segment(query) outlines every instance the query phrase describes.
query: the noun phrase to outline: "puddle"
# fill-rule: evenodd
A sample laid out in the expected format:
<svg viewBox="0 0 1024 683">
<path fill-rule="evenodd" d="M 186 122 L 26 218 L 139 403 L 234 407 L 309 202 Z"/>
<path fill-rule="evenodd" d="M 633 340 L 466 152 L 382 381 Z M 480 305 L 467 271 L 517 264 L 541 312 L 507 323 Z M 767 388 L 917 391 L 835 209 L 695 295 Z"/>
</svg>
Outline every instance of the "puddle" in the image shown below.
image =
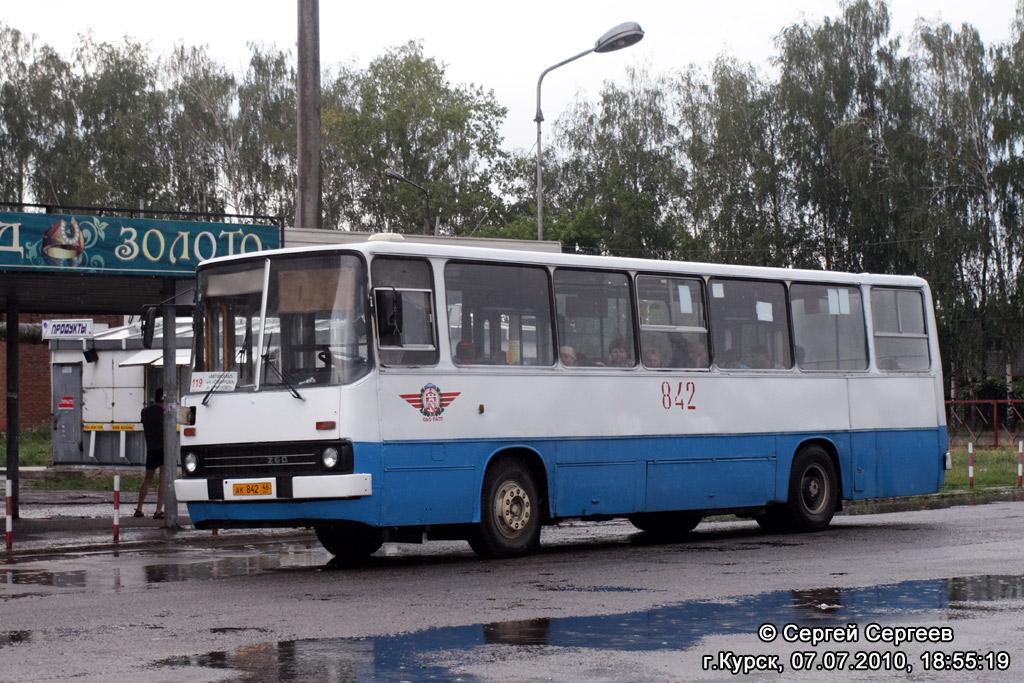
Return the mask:
<svg viewBox="0 0 1024 683">
<path fill-rule="evenodd" d="M 29 642 L 31 639 L 31 632 L 29 631 L 17 630 L 19 631 L 0 631 L 0 649 L 10 645 Z"/>
<path fill-rule="evenodd" d="M 562 592 L 577 592 L 600 593 L 634 593 L 647 592 L 648 589 L 625 587 L 603 586 L 591 586 L 587 587 L 569 586 L 547 586 L 539 585 L 538 588 L 543 591 Z"/>
<path fill-rule="evenodd" d="M 154 558 L 141 555 L 130 555 L 120 566 L 80 569 L 69 571 L 53 571 L 0 566 L 0 600 L 11 599 L 22 594 L 4 594 L 3 585 L 30 585 L 60 588 L 112 589 L 118 591 L 122 589 L 160 583 L 245 576 L 268 572 L 322 568 L 325 554 L 319 547 L 314 549 L 301 546 L 291 548 L 284 548 L 272 553 L 250 554 L 255 548 L 245 548 L 240 555 L 198 560 L 187 552 L 176 552 L 174 556 Z"/>
<path fill-rule="evenodd" d="M 213 579 L 230 577 L 249 576 L 270 571 L 301 567 L 321 567 L 323 562 L 323 555 L 317 555 L 315 559 L 277 553 L 220 558 L 212 561 L 182 563 L 176 562 L 165 562 L 143 565 L 144 581 L 149 584 L 185 581 L 196 579 Z"/>
<path fill-rule="evenodd" d="M 989 575 L 906 582 L 862 588 L 828 588 L 800 591 L 778 591 L 721 602 L 687 602 L 634 613 L 589 617 L 548 618 L 433 629 L 387 637 L 301 640 L 266 643 L 196 656 L 170 658 L 154 663 L 157 668 L 202 667 L 236 672 L 239 680 L 417 680 L 470 681 L 475 679 L 432 664 L 446 654 L 446 661 L 471 659 L 483 648 L 496 646 L 578 648 L 627 651 L 687 650 L 709 635 L 754 634 L 762 623 L 797 623 L 808 626 L 844 626 L 850 623 L 905 622 L 911 617 L 958 619 L 987 603 L 1024 599 L 1024 575 Z M 1012 608 L 1024 609 L 1024 603 Z"/>
<path fill-rule="evenodd" d="M 16 585 L 31 585 L 57 587 L 71 587 L 80 588 L 86 586 L 87 572 L 83 570 L 58 572 L 10 569 L 0 569 L 0 583 L 4 583 Z"/>
</svg>

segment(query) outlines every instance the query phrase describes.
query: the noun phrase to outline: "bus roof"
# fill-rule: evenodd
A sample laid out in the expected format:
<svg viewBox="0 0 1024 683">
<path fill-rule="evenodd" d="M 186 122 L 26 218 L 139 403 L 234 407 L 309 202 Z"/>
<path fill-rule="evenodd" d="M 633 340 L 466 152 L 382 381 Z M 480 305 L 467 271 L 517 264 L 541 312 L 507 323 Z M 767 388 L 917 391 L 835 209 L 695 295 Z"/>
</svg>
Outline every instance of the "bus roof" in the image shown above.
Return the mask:
<svg viewBox="0 0 1024 683">
<path fill-rule="evenodd" d="M 507 239 L 495 247 L 447 243 L 441 237 L 434 240 L 406 240 L 392 233 L 378 233 L 363 241 L 332 245 L 295 247 L 219 257 L 203 262 L 198 268 L 204 269 L 215 265 L 243 260 L 256 260 L 274 255 L 356 252 L 369 256 L 386 255 L 444 258 L 552 266 L 561 266 L 682 275 L 701 275 L 742 278 L 811 281 L 858 284 L 862 283 L 909 287 L 927 287 L 926 280 L 916 276 L 861 273 L 857 274 L 834 271 L 739 265 L 561 253 L 511 248 Z"/>
</svg>

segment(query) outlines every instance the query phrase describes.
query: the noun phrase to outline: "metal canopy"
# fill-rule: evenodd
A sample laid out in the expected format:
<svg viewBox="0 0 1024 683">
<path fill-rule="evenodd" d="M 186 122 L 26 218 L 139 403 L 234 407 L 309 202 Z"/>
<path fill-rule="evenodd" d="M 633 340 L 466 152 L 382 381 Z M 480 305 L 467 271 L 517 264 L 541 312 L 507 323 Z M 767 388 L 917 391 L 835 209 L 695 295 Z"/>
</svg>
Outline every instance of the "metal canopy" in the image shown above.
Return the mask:
<svg viewBox="0 0 1024 683">
<path fill-rule="evenodd" d="M 67 273 L 27 273 L 8 271 L 0 273 L 0 311 L 7 310 L 8 301 L 16 301 L 19 312 L 45 314 L 140 315 L 143 305 L 161 302 L 165 278 L 148 276 L 121 276 Z M 173 280 L 177 283 L 187 282 L 194 278 Z M 180 290 L 182 285 L 175 287 Z"/>
</svg>

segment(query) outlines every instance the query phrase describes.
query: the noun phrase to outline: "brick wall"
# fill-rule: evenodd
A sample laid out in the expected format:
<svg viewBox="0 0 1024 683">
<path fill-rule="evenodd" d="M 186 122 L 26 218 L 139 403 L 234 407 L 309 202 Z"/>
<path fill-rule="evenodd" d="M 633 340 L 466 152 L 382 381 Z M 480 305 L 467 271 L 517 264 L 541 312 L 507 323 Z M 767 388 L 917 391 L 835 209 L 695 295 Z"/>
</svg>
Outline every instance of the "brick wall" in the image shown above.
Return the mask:
<svg viewBox="0 0 1024 683">
<path fill-rule="evenodd" d="M 19 349 L 19 427 L 23 430 L 48 424 L 52 416 L 51 384 L 48 343 L 32 344 L 20 342 Z M 0 341 L 0 388 L 6 397 L 7 378 L 6 365 L 7 341 Z M 87 315 L 26 315 L 20 316 L 19 323 L 39 323 L 45 319 L 58 318 L 65 319 L 91 317 Z M 113 327 L 123 324 L 123 318 L 119 316 L 93 316 L 94 323 L 106 323 Z M 5 399 L 0 401 L 0 432 L 7 432 L 7 404 Z"/>
</svg>

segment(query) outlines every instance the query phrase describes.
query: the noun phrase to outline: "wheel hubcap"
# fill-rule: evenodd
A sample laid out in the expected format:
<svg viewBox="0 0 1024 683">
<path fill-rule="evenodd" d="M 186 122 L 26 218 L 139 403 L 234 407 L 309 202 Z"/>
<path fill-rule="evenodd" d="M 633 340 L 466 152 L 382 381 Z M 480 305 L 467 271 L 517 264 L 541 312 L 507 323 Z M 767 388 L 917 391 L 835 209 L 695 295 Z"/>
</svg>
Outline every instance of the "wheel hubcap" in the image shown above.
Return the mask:
<svg viewBox="0 0 1024 683">
<path fill-rule="evenodd" d="M 811 514 L 819 514 L 823 511 L 828 499 L 828 480 L 823 470 L 819 466 L 815 465 L 808 468 L 805 472 L 802 481 L 802 497 L 805 508 Z"/>
<path fill-rule="evenodd" d="M 532 515 L 530 498 L 524 489 L 515 481 L 507 481 L 500 486 L 495 499 L 495 515 L 502 533 L 507 536 L 513 536 L 521 532 L 527 525 Z"/>
</svg>

